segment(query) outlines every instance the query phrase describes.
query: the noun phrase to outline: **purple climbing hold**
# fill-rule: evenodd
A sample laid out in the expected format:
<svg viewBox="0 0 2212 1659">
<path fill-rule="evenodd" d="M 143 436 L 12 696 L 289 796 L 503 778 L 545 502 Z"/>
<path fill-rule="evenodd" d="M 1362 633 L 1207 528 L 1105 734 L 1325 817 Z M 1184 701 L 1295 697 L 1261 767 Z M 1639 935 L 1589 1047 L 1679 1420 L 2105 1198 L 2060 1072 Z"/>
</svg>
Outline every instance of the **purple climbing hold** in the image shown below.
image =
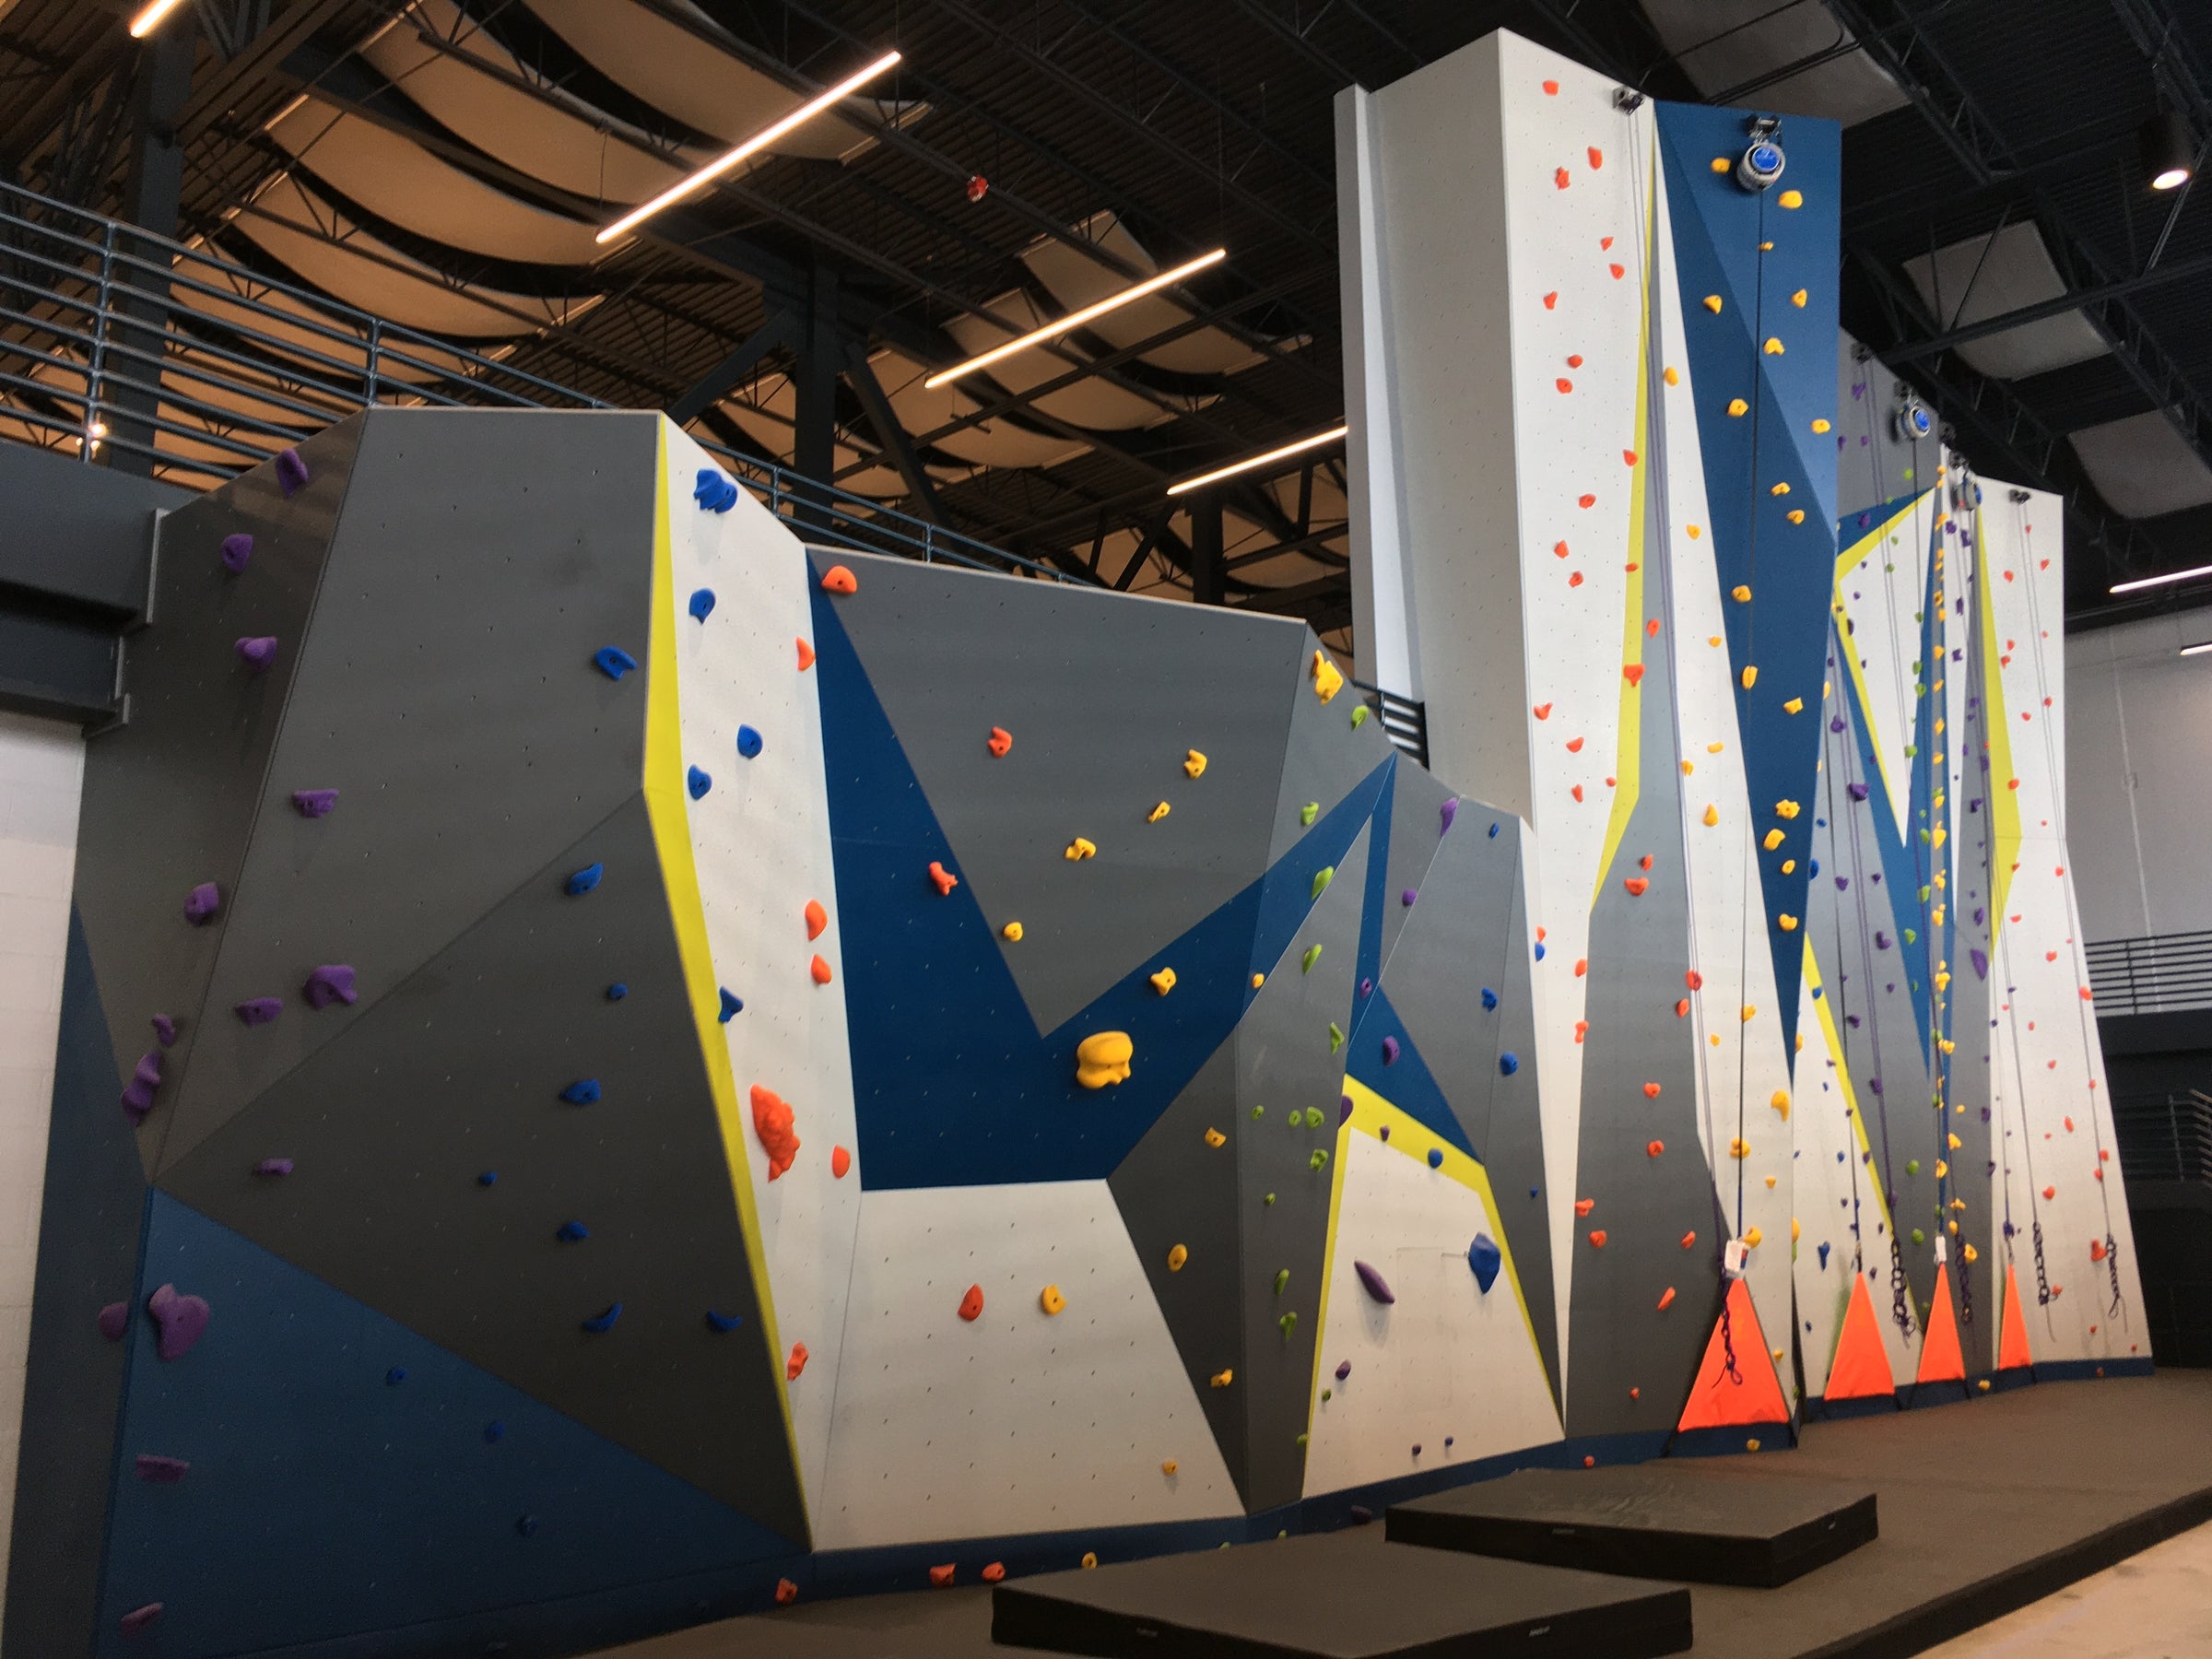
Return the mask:
<svg viewBox="0 0 2212 1659">
<path fill-rule="evenodd" d="M 1358 993 L 1360 998 L 1364 998 L 1371 994 L 1373 990 L 1373 982 L 1371 979 L 1364 978 L 1359 982 Z"/>
<path fill-rule="evenodd" d="M 163 1603 L 152 1601 L 121 1616 L 118 1626 L 125 1635 L 134 1635 L 158 1620 L 163 1613 Z"/>
<path fill-rule="evenodd" d="M 1355 1524 L 1365 1525 L 1372 1521 L 1372 1512 L 1367 1506 L 1357 1504 L 1349 1505 L 1347 1512 Z"/>
<path fill-rule="evenodd" d="M 1402 907 L 1411 907 L 1416 902 L 1418 895 L 1416 889 L 1410 888 L 1403 890 L 1401 898 Z"/>
<path fill-rule="evenodd" d="M 276 636 L 241 636 L 234 641 L 234 652 L 252 673 L 258 675 L 265 671 L 273 660 L 277 649 L 278 641 Z"/>
<path fill-rule="evenodd" d="M 207 1328 L 211 1312 L 208 1302 L 197 1296 L 178 1294 L 173 1284 L 164 1283 L 149 1297 L 147 1306 L 158 1327 L 157 1353 L 165 1361 L 182 1358 L 198 1343 Z"/>
<path fill-rule="evenodd" d="M 1401 1052 L 1399 1043 L 1394 1036 L 1386 1036 L 1382 1039 L 1382 1061 L 1385 1065 L 1394 1065 Z"/>
<path fill-rule="evenodd" d="M 1849 889 L 1850 880 L 1849 877 L 1839 876 L 1834 878 L 1835 886 L 1838 891 L 1843 891 Z"/>
<path fill-rule="evenodd" d="M 335 808 L 339 792 L 335 789 L 308 789 L 293 791 L 291 798 L 297 811 L 302 818 L 316 819 L 325 817 Z"/>
<path fill-rule="evenodd" d="M 224 567 L 233 574 L 241 573 L 249 562 L 253 547 L 253 538 L 250 534 L 240 532 L 226 536 L 220 544 L 220 559 Z"/>
<path fill-rule="evenodd" d="M 178 1027 L 171 1018 L 163 1014 L 157 1014 L 151 1018 L 151 1025 L 160 1045 L 165 1048 L 172 1046 L 178 1037 Z"/>
<path fill-rule="evenodd" d="M 1391 1126 L 1387 1124 L 1381 1125 L 1378 1132 L 1381 1140 L 1386 1143 L 1391 1139 Z"/>
<path fill-rule="evenodd" d="M 1830 718 L 1830 728 L 1831 732 L 1841 734 L 1846 729 L 1846 723 L 1841 715 Z"/>
<path fill-rule="evenodd" d="M 1340 1096 L 1339 1123 L 1347 1122 L 1354 1110 L 1354 1100 L 1347 1095 Z"/>
<path fill-rule="evenodd" d="M 1988 959 L 1985 953 L 1979 948 L 1970 948 L 1969 955 L 1977 975 L 1978 979 L 1986 980 L 1988 976 Z"/>
<path fill-rule="evenodd" d="M 263 997 L 245 1000 L 236 1005 L 234 1010 L 244 1025 L 253 1027 L 272 1022 L 282 1011 L 284 1005 L 282 999 L 274 997 Z"/>
<path fill-rule="evenodd" d="M 190 1467 L 188 1461 L 170 1456 L 140 1453 L 135 1457 L 135 1465 L 137 1477 L 142 1481 L 154 1484 L 175 1484 L 182 1481 Z"/>
<path fill-rule="evenodd" d="M 1874 942 L 1877 948 L 1880 950 L 1888 950 L 1890 947 L 1890 942 L 1887 935 L 1877 928 L 1874 934 Z"/>
<path fill-rule="evenodd" d="M 1869 1077 L 1868 1086 L 1871 1092 L 1879 1098 L 1883 1093 L 1883 1088 L 1881 1080 L 1878 1077 Z"/>
<path fill-rule="evenodd" d="M 275 463 L 276 477 L 283 495 L 288 499 L 307 484 L 310 478 L 309 469 L 296 448 L 288 447 L 276 455 Z"/>
<path fill-rule="evenodd" d="M 1502 1252 L 1487 1233 L 1478 1232 L 1470 1243 L 1466 1256 L 1481 1292 L 1487 1294 L 1494 1284 L 1502 1265 Z"/>
<path fill-rule="evenodd" d="M 1861 782 L 1847 783 L 1847 793 L 1853 801 L 1862 803 L 1867 800 L 1870 792 L 1868 784 Z"/>
<path fill-rule="evenodd" d="M 1341 1383 L 1348 1378 L 1352 1368 L 1350 1362 L 1347 1360 L 1342 1362 L 1335 1368 L 1335 1380 Z"/>
<path fill-rule="evenodd" d="M 1386 1305 L 1394 1304 L 1395 1298 L 1382 1276 L 1370 1264 L 1355 1260 L 1354 1265 L 1355 1271 L 1371 1299 L 1378 1303 Z"/>
<path fill-rule="evenodd" d="M 274 1157 L 262 1159 L 254 1165 L 253 1172 L 257 1175 L 266 1177 L 288 1176 L 294 1170 L 294 1160 L 288 1158 Z"/>
<path fill-rule="evenodd" d="M 303 994 L 311 1008 L 319 1010 L 336 1003 L 351 1006 L 358 1002 L 358 993 L 355 987 L 355 970 L 348 964 L 325 964 L 317 967 L 312 971 L 303 987 Z"/>
<path fill-rule="evenodd" d="M 155 1103 L 155 1094 L 162 1081 L 161 1057 L 159 1052 L 149 1051 L 139 1059 L 129 1082 L 121 1093 L 121 1104 L 134 1127 L 142 1123 Z"/>
<path fill-rule="evenodd" d="M 218 885 L 213 882 L 204 882 L 194 887 L 188 895 L 183 911 L 186 921 L 193 925 L 200 925 L 214 916 L 221 906 L 221 895 Z"/>
<path fill-rule="evenodd" d="M 1451 829 L 1454 820 L 1459 803 L 1457 797 L 1448 799 L 1441 804 L 1440 810 L 1441 824 L 1440 836 Z"/>
<path fill-rule="evenodd" d="M 124 1300 L 106 1304 L 100 1312 L 97 1322 L 103 1337 L 110 1341 L 120 1341 L 127 1331 L 130 1315 L 129 1304 Z"/>
</svg>

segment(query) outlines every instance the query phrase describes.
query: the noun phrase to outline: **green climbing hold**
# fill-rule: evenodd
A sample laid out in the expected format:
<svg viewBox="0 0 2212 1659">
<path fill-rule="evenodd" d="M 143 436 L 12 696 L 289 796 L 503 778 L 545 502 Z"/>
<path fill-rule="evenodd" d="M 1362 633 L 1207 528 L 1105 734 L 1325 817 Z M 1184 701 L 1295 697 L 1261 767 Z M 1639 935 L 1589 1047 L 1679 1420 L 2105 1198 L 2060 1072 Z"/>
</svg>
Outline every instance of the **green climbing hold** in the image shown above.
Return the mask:
<svg viewBox="0 0 2212 1659">
<path fill-rule="evenodd" d="M 1362 703 L 1355 707 L 1350 718 L 1350 727 L 1355 730 L 1359 729 L 1370 716 L 1371 710 L 1369 705 Z"/>
<path fill-rule="evenodd" d="M 1301 826 L 1310 827 L 1314 823 L 1318 816 L 1319 808 L 1317 802 L 1309 802 L 1301 807 L 1300 813 L 1300 819 Z"/>
<path fill-rule="evenodd" d="M 1263 1201 L 1265 1206 L 1272 1206 L 1276 1202 L 1276 1194 L 1271 1192 L 1265 1194 Z"/>
<path fill-rule="evenodd" d="M 1310 1169 L 1318 1171 L 1325 1166 L 1329 1159 L 1329 1151 L 1324 1148 L 1318 1148 L 1313 1151 L 1310 1159 Z"/>
<path fill-rule="evenodd" d="M 1294 1332 L 1298 1322 L 1296 1311 L 1285 1312 L 1278 1321 L 1278 1326 L 1287 1341 Z"/>
<path fill-rule="evenodd" d="M 1256 1121 L 1264 1117 L 1265 1106 L 1256 1104 L 1253 1107 L 1250 1114 L 1253 1120 Z"/>
<path fill-rule="evenodd" d="M 1289 1270 L 1286 1268 L 1278 1271 L 1276 1277 L 1274 1285 L 1275 1294 L 1278 1297 L 1282 1295 L 1289 1279 Z"/>
<path fill-rule="evenodd" d="M 1320 1129 L 1324 1124 L 1324 1115 L 1319 1108 L 1308 1108 L 1304 1115 L 1306 1126 L 1310 1129 Z"/>
<path fill-rule="evenodd" d="M 1330 1022 L 1328 1029 L 1330 1037 L 1330 1053 L 1334 1054 L 1339 1051 L 1346 1041 L 1345 1034 L 1335 1022 Z"/>
<path fill-rule="evenodd" d="M 1296 1442 L 1301 1450 L 1305 1449 L 1308 1443 L 1309 1436 L 1303 1432 L 1296 1437 Z M 1278 1537 L 1288 1535 L 1284 1534 L 1278 1534 Z"/>
<path fill-rule="evenodd" d="M 1917 757 L 1917 745 L 1906 745 L 1904 750 L 1904 754 L 1909 759 Z"/>
<path fill-rule="evenodd" d="M 1333 1397 L 1333 1390 L 1325 1388 L 1322 1391 L 1321 1399 L 1324 1403 L 1329 1402 Z"/>
<path fill-rule="evenodd" d="M 1909 1175 L 1916 1176 L 1920 1170 L 1920 1161 L 1916 1159 L 1909 1159 L 1906 1164 L 1906 1171 Z"/>
<path fill-rule="evenodd" d="M 1919 899 L 1921 902 L 1926 903 L 1930 898 L 1932 889 L 1929 886 L 1924 885 L 1919 888 Z"/>
<path fill-rule="evenodd" d="M 1911 1238 L 1913 1244 L 1918 1245 L 1925 1243 L 1925 1235 L 1922 1229 L 1916 1228 L 1912 1230 Z"/>
<path fill-rule="evenodd" d="M 1319 943 L 1314 943 L 1306 949 L 1301 958 L 1301 972 L 1309 972 L 1320 959 L 1323 953 L 1323 946 Z"/>
<path fill-rule="evenodd" d="M 1311 894 L 1313 899 L 1317 900 L 1330 884 L 1334 877 L 1334 866 L 1323 866 L 1314 876 L 1312 886 Z"/>
<path fill-rule="evenodd" d="M 1909 945 L 1917 943 L 1917 932 L 1908 928 L 1900 930 L 1905 943 Z"/>
</svg>

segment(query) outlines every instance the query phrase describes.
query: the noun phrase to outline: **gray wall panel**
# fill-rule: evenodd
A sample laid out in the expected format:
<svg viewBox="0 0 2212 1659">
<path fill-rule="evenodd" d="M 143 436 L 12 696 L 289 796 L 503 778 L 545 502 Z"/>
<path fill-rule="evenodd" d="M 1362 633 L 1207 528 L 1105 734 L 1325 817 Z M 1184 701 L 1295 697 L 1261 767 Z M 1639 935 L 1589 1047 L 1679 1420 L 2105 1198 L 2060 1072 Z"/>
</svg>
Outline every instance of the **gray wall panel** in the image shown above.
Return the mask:
<svg viewBox="0 0 2212 1659">
<path fill-rule="evenodd" d="M 1371 713 L 1355 730 L 1350 724 L 1354 712 L 1365 707 L 1348 683 L 1324 704 L 1314 691 L 1311 677 L 1312 661 L 1320 642 L 1308 631 L 1302 639 L 1296 684 L 1292 695 L 1281 782 L 1268 853 L 1269 862 L 1283 856 L 1304 833 L 1300 810 L 1312 804 L 1324 816 L 1390 757 L 1393 747 L 1378 718 Z"/>
<path fill-rule="evenodd" d="M 513 895 L 167 1172 L 162 1186 L 193 1206 L 797 1542 L 808 1535 L 777 1391 L 782 1355 L 770 1352 L 643 801 L 638 796 L 527 877 Z M 563 893 L 566 872 L 596 860 L 607 869 L 599 889 L 580 899 Z M 603 1087 L 597 1104 L 564 1104 L 559 1091 L 585 1076 Z M 593 1335 L 580 1324 L 618 1300 L 625 1309 L 612 1330 Z M 293 1159 L 290 1176 L 256 1177 L 260 1159 Z M 726 1335 L 706 1324 L 709 1308 L 744 1320 Z M 557 1230 L 580 1221 L 591 1236 L 563 1243 Z M 629 986 L 619 1002 L 605 995 L 615 979 Z"/>
<path fill-rule="evenodd" d="M 1400 901 L 1405 889 L 1420 889 L 1442 839 L 1439 833 L 1441 806 L 1453 794 L 1431 774 L 1412 764 L 1402 763 L 1394 770 L 1393 802 L 1385 881 L 1386 900 L 1382 919 L 1382 959 L 1385 971 L 1411 912 Z M 1500 838 L 1510 831 L 1501 828 Z"/>
</svg>

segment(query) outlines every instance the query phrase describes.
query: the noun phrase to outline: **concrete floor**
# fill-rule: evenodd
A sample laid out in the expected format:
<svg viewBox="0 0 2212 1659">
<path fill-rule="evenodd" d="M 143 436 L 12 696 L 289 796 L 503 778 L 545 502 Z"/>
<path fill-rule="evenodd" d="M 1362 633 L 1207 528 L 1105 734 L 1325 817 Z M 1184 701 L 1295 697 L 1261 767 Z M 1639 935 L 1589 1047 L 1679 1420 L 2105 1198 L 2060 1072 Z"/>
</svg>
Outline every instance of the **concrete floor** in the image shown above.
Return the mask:
<svg viewBox="0 0 2212 1659">
<path fill-rule="evenodd" d="M 2202 1659 L 2212 1654 L 2212 1524 L 2171 1539 L 1951 1641 L 1925 1651 L 1925 1659 Z"/>
</svg>

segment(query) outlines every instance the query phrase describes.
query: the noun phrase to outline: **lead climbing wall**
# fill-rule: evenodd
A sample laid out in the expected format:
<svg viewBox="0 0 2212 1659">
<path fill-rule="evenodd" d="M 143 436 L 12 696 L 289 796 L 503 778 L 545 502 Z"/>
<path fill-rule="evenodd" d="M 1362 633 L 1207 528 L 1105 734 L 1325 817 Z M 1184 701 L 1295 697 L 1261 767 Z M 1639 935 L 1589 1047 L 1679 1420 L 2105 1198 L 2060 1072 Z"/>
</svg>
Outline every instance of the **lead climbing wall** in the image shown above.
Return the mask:
<svg viewBox="0 0 2212 1659">
<path fill-rule="evenodd" d="M 27 1440 L 42 1449 L 21 1500 L 59 1531 L 18 1530 L 7 1653 L 565 1651 L 793 1597 L 1248 1539 L 1347 1519 L 1350 1507 L 1560 1453 L 1559 1367 L 1527 830 L 1406 761 L 1301 624 L 803 547 L 667 423 L 648 416 L 374 411 L 165 520 L 154 627 L 134 646 L 134 721 L 90 748 L 49 1162 Z"/>
</svg>

